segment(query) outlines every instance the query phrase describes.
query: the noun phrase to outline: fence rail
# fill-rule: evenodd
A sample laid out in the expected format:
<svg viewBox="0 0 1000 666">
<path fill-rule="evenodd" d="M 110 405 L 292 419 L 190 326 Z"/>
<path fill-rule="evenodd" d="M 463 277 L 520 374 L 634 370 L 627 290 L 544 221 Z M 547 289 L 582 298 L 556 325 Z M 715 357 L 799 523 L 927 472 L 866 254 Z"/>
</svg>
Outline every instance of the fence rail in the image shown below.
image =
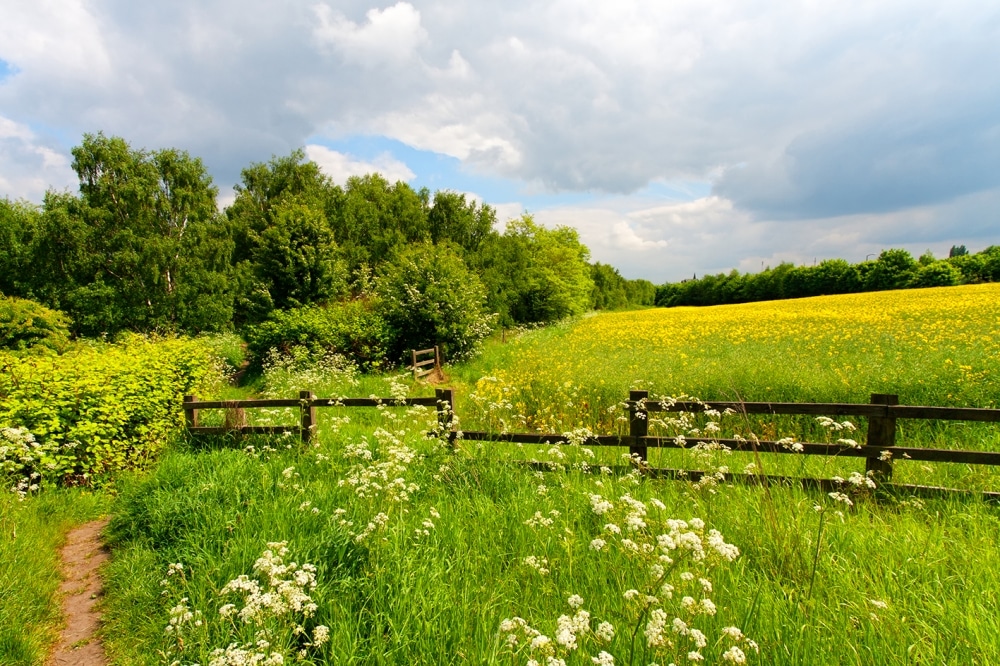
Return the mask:
<svg viewBox="0 0 1000 666">
<path fill-rule="evenodd" d="M 896 421 L 902 419 L 990 422 L 1000 423 L 1000 409 L 898 405 L 898 396 L 891 394 L 872 394 L 869 404 L 833 403 L 717 402 L 650 401 L 648 391 L 631 391 L 626 405 L 629 411 L 629 435 L 595 435 L 584 441 L 587 446 L 629 447 L 630 455 L 645 463 L 650 448 L 683 448 L 701 443 L 717 443 L 735 451 L 775 454 L 838 456 L 865 459 L 867 473 L 884 484 L 891 480 L 894 461 L 904 459 L 918 461 L 1000 466 L 1000 452 L 976 451 L 898 446 Z M 436 408 L 439 423 L 452 440 L 486 441 L 544 445 L 570 442 L 566 435 L 555 433 L 502 433 L 483 431 L 454 431 L 451 426 L 455 395 L 451 389 L 436 389 L 434 397 L 412 398 L 318 398 L 310 392 L 300 392 L 299 399 L 274 399 L 219 401 L 200 401 L 194 396 L 186 396 L 183 405 L 189 432 L 193 434 L 278 434 L 297 431 L 305 443 L 311 440 L 315 429 L 317 407 L 432 406 Z M 649 414 L 663 412 L 701 412 L 710 409 L 762 415 L 849 416 L 867 418 L 866 442 L 857 446 L 810 442 L 796 442 L 794 447 L 786 442 L 738 439 L 661 437 L 649 435 Z M 299 407 L 300 423 L 293 426 L 199 426 L 199 411 L 209 409 L 242 409 L 264 407 Z M 680 475 L 693 479 L 702 473 L 696 470 L 646 470 L 660 476 Z M 730 474 L 727 478 L 750 476 L 757 483 L 789 479 L 785 477 Z M 945 492 L 952 489 L 897 484 L 896 488 Z M 802 483 L 825 484 L 831 480 L 799 478 Z M 1000 500 L 1000 493 L 986 492 L 984 497 Z"/>
<path fill-rule="evenodd" d="M 434 346 L 433 348 L 421 350 L 411 350 L 413 378 L 416 380 L 440 371 L 441 367 L 441 358 L 439 346 Z M 418 358 L 424 359 L 418 361 Z"/>
</svg>

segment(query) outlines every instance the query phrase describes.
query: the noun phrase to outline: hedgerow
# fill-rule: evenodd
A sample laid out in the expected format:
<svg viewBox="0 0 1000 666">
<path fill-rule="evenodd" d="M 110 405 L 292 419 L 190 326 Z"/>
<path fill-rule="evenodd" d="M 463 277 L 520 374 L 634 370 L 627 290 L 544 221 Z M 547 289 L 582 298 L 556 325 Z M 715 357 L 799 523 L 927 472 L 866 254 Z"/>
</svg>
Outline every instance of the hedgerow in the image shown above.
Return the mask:
<svg viewBox="0 0 1000 666">
<path fill-rule="evenodd" d="M 98 343 L 80 345 L 60 356 L 26 356 L 0 351 L 0 478 L 23 494 L 50 484 L 81 485 L 102 485 L 117 471 L 145 467 L 184 426 L 180 404 L 183 396 L 217 380 L 220 372 L 206 341 L 187 339 L 154 339 L 133 335 L 116 344 Z"/>
</svg>

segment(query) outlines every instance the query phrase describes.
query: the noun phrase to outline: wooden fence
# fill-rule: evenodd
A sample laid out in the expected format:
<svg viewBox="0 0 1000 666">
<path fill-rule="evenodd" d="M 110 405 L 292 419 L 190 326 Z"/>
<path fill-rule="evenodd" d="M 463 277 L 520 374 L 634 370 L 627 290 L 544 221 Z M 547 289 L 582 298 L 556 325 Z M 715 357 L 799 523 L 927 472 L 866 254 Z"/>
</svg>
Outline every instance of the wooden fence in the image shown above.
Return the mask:
<svg viewBox="0 0 1000 666">
<path fill-rule="evenodd" d="M 627 403 L 629 414 L 629 435 L 595 435 L 584 442 L 588 446 L 627 447 L 642 469 L 653 476 L 699 479 L 704 472 L 688 470 L 651 469 L 646 466 L 649 448 L 685 448 L 700 443 L 719 443 L 734 451 L 775 454 L 814 455 L 864 458 L 866 470 L 881 486 L 891 481 L 894 460 L 904 459 L 918 461 L 1000 466 L 1000 452 L 992 452 L 908 447 L 897 445 L 897 419 L 989 422 L 1000 423 L 1000 409 L 911 406 L 898 405 L 898 395 L 872 394 L 869 404 L 833 403 L 724 402 L 651 402 L 647 391 L 631 391 Z M 465 430 L 459 433 L 451 429 L 451 415 L 454 411 L 454 392 L 450 389 L 436 389 L 434 398 L 323 399 L 302 391 L 298 400 L 249 400 L 200 402 L 193 396 L 185 397 L 184 408 L 190 433 L 222 433 L 229 432 L 271 434 L 297 431 L 305 443 L 312 437 L 316 422 L 316 407 L 371 407 L 381 405 L 423 405 L 436 407 L 439 422 L 454 442 L 459 436 L 466 441 L 487 441 L 544 445 L 570 442 L 565 435 L 553 433 L 503 433 Z M 840 444 L 799 442 L 793 447 L 784 442 L 749 439 L 687 438 L 649 436 L 649 414 L 663 412 L 700 412 L 708 409 L 758 415 L 796 415 L 858 417 L 867 419 L 867 436 L 864 444 L 853 447 Z M 204 409 L 239 409 L 261 407 L 297 407 L 301 409 L 300 423 L 295 426 L 199 427 L 198 412 Z M 725 479 L 760 484 L 791 481 L 826 488 L 839 487 L 835 480 L 784 477 L 755 474 L 727 474 Z M 952 489 L 890 483 L 894 488 L 920 494 L 959 492 Z M 984 492 L 985 499 L 1000 500 L 1000 492 Z"/>
<path fill-rule="evenodd" d="M 413 379 L 419 379 L 441 370 L 441 358 L 439 346 L 434 346 L 433 348 L 422 350 L 411 350 L 412 362 Z"/>
</svg>

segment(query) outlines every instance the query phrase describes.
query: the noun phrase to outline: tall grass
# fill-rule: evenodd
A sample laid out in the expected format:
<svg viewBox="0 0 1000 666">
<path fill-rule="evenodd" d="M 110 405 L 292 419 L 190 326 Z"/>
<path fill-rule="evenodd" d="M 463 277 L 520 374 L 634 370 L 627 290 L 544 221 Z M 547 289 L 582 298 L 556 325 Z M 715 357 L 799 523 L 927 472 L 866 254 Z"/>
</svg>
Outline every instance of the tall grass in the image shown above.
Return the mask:
<svg viewBox="0 0 1000 666">
<path fill-rule="evenodd" d="M 767 490 L 583 473 L 573 463 L 589 459 L 581 447 L 534 452 L 552 464 L 544 474 L 510 462 L 521 452 L 460 441 L 457 450 L 422 437 L 434 413 L 387 407 L 354 421 L 321 423 L 318 447 L 281 446 L 173 452 L 150 477 L 134 479 L 123 487 L 111 531 L 115 558 L 110 570 L 107 641 L 118 664 L 243 663 L 221 651 L 245 649 L 264 658 L 309 663 L 403 664 L 424 663 L 525 664 L 550 658 L 581 665 L 613 655 L 615 664 L 682 663 L 693 650 L 710 662 L 724 663 L 735 647 L 751 663 L 991 663 L 1000 658 L 1000 607 L 995 594 L 1000 576 L 990 564 L 1000 553 L 1000 522 L 993 506 L 960 500 L 875 502 L 863 490 L 843 499 L 787 487 Z M 317 610 L 308 616 L 270 612 L 258 623 L 220 614 L 227 603 L 243 609 L 246 598 L 223 590 L 242 574 L 266 583 L 254 566 L 270 543 L 287 542 L 286 562 L 315 564 L 317 585 L 308 593 Z M 671 530 L 671 519 L 700 519 L 741 550 L 735 561 L 693 559 L 673 550 L 674 568 L 642 549 Z M 656 609 L 664 610 L 663 642 L 654 644 Z M 715 615 L 683 604 L 710 597 Z M 610 639 L 599 639 L 602 621 L 614 627 Z M 687 636 L 672 630 L 674 617 L 684 620 Z M 329 640 L 316 644 L 319 626 L 329 628 Z M 532 648 L 533 630 L 550 639 Z M 660 585 L 665 581 L 676 587 L 669 600 Z M 736 626 L 745 640 L 725 637 Z M 693 627 L 707 638 L 699 649 Z M 711 592 L 701 587 L 700 577 L 711 581 Z"/>
</svg>

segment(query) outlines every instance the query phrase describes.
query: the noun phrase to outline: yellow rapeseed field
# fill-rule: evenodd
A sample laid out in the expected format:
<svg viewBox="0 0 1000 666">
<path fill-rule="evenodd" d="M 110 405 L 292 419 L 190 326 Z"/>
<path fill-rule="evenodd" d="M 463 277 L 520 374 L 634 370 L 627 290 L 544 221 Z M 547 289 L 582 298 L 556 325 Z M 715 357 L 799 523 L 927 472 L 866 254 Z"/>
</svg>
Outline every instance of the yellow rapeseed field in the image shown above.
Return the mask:
<svg viewBox="0 0 1000 666">
<path fill-rule="evenodd" d="M 470 384 L 466 388 L 471 411 L 498 428 L 560 431 L 582 424 L 608 429 L 619 417 L 607 410 L 625 398 L 630 388 L 648 389 L 658 395 L 693 395 L 703 399 L 867 402 L 871 393 L 896 393 L 901 403 L 989 407 L 1000 405 L 1000 284 L 880 292 L 700 308 L 673 308 L 597 314 L 569 324 L 522 335 L 506 345 L 493 346 L 477 361 L 457 371 Z"/>
</svg>

